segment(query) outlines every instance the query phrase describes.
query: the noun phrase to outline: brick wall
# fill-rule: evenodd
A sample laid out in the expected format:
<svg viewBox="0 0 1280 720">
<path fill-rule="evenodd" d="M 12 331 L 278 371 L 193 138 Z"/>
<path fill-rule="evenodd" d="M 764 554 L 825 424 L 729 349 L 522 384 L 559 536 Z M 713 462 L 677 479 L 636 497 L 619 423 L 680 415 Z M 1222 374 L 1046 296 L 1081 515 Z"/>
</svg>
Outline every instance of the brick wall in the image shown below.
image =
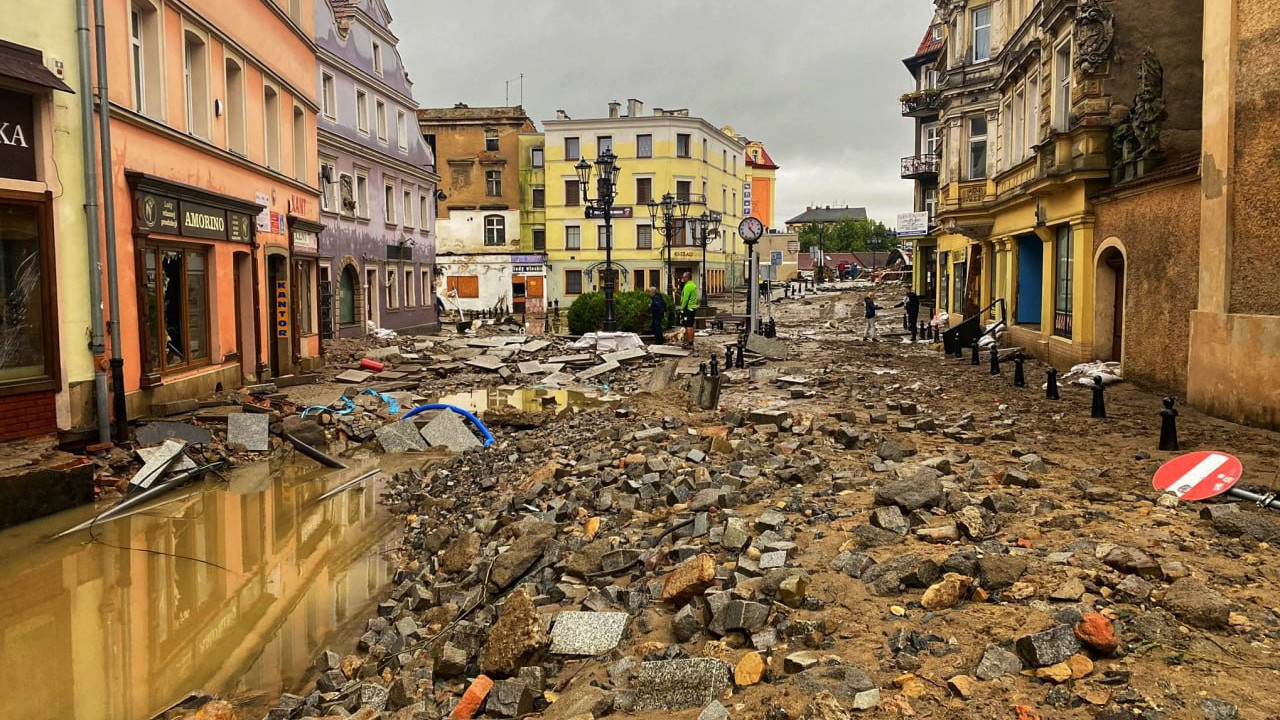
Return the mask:
<svg viewBox="0 0 1280 720">
<path fill-rule="evenodd" d="M 36 393 L 0 396 L 0 441 L 4 441 L 49 434 L 57 432 L 55 393 L 51 391 Z"/>
</svg>

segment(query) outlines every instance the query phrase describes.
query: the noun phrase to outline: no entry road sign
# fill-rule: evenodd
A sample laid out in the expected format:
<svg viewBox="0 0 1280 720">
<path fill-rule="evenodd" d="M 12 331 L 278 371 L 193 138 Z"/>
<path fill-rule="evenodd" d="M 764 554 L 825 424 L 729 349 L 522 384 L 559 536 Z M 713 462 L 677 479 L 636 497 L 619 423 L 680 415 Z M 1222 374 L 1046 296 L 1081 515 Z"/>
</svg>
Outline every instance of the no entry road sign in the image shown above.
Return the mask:
<svg viewBox="0 0 1280 720">
<path fill-rule="evenodd" d="M 1183 455 L 1166 462 L 1155 474 L 1152 482 L 1155 489 L 1173 493 L 1182 500 L 1197 501 L 1219 496 L 1233 488 L 1243 472 L 1242 462 L 1230 454 L 1213 451 L 1203 451 Z"/>
</svg>

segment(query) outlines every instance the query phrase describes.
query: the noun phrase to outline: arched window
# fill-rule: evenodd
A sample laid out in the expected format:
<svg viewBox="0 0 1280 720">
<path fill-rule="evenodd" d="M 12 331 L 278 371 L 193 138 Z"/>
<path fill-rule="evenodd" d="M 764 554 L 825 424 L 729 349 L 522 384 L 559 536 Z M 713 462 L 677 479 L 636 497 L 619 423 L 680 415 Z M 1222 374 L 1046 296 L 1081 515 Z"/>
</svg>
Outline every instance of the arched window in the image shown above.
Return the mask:
<svg viewBox="0 0 1280 720">
<path fill-rule="evenodd" d="M 357 322 L 356 301 L 359 290 L 359 279 L 354 266 L 348 265 L 343 268 L 340 279 L 338 321 L 340 325 L 349 325 Z"/>
<path fill-rule="evenodd" d="M 484 219 L 484 244 L 487 246 L 498 246 L 506 244 L 505 231 L 505 218 L 500 215 L 487 215 Z"/>
</svg>

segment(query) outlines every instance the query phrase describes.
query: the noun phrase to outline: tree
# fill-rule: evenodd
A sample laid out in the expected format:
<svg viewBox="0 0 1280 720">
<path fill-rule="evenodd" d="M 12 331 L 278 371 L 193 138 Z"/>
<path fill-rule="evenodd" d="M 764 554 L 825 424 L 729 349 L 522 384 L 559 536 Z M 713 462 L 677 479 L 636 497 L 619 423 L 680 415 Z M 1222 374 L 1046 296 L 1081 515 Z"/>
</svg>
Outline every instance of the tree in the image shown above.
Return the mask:
<svg viewBox="0 0 1280 720">
<path fill-rule="evenodd" d="M 883 223 L 868 218 L 856 219 L 845 218 L 835 223 L 811 223 L 800 230 L 799 237 L 802 251 L 807 251 L 814 247 L 818 247 L 828 253 L 841 252 L 862 252 L 875 251 L 882 252 L 898 246 L 896 236 Z"/>
</svg>

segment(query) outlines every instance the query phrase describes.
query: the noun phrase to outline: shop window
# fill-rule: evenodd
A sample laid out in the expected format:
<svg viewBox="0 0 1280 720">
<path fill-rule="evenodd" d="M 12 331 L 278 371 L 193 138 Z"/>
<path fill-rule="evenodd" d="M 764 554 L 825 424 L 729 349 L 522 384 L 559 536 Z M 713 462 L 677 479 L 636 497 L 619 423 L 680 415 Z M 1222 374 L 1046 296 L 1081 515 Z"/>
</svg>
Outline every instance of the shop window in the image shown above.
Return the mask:
<svg viewBox="0 0 1280 720">
<path fill-rule="evenodd" d="M 209 316 L 206 250 L 159 246 L 143 248 L 142 288 L 143 323 L 147 340 L 147 360 L 151 372 L 165 372 L 209 361 Z"/>
<path fill-rule="evenodd" d="M 565 295 L 578 295 L 582 294 L 583 280 L 583 273 L 579 270 L 567 270 L 565 273 Z"/>
<path fill-rule="evenodd" d="M 0 385 L 52 377 L 48 364 L 52 358 L 49 341 L 54 328 L 46 326 L 44 292 L 45 286 L 44 269 L 47 259 L 41 242 L 44 224 L 41 208 L 35 204 L 0 203 Z"/>
<path fill-rule="evenodd" d="M 338 318 L 339 325 L 351 325 L 357 322 L 357 316 L 356 300 L 359 295 L 359 281 L 356 269 L 351 265 L 347 265 L 342 270 L 339 287 Z"/>
<path fill-rule="evenodd" d="M 305 335 L 314 333 L 312 280 L 315 264 L 310 259 L 296 262 L 297 292 L 296 306 L 298 333 Z"/>
<path fill-rule="evenodd" d="M 1058 228 L 1055 246 L 1055 302 L 1054 335 L 1070 339 L 1073 331 L 1074 243 L 1071 226 L 1065 225 Z"/>
</svg>

